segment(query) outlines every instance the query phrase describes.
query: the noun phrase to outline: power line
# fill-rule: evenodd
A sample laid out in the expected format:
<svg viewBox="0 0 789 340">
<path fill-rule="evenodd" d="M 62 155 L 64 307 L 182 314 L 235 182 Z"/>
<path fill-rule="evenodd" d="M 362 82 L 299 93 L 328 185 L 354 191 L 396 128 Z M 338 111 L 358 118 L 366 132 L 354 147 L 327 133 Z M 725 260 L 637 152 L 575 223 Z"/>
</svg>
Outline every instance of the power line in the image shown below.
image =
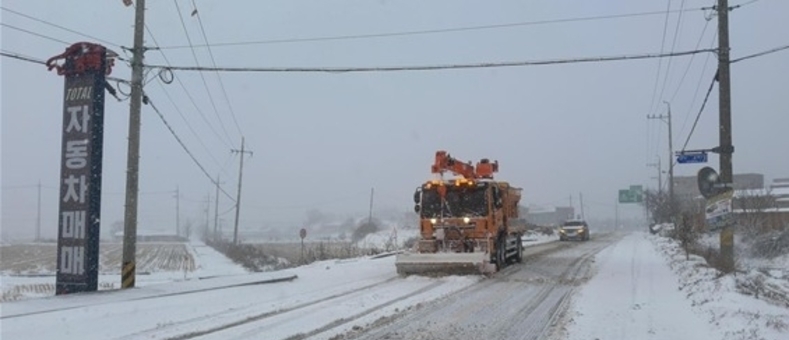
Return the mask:
<svg viewBox="0 0 789 340">
<path fill-rule="evenodd" d="M 17 53 L 2 51 L 0 51 L 0 55 L 11 58 L 19 60 L 38 64 L 45 65 L 46 65 L 46 62 L 32 57 L 27 56 Z"/>
<path fill-rule="evenodd" d="M 216 72 L 217 77 L 224 97 L 230 113 L 236 128 L 239 134 L 243 136 L 240 126 L 237 121 L 236 116 L 225 87 L 220 73 Z M 194 12 L 197 17 L 201 32 L 208 50 L 211 61 L 213 67 L 217 67 L 217 66 L 212 50 L 208 41 L 204 26 L 201 17 L 200 13 L 198 12 L 196 4 L 194 0 L 191 0 L 194 8 Z"/>
<path fill-rule="evenodd" d="M 23 13 L 0 6 L 0 9 L 26 18 L 43 24 L 63 30 L 74 34 L 78 35 L 109 45 L 121 48 L 121 46 L 108 41 L 65 27 L 51 22 L 28 15 Z"/>
<path fill-rule="evenodd" d="M 669 53 L 660 53 L 628 55 L 578 58 L 524 61 L 500 62 L 490 62 L 463 64 L 425 65 L 374 67 L 222 67 L 180 66 L 144 65 L 148 68 L 159 68 L 177 71 L 190 71 L 251 72 L 310 73 L 347 73 L 370 72 L 417 71 L 426 71 L 460 69 L 494 68 L 503 67 L 534 66 L 543 65 L 566 64 L 617 61 L 648 59 L 684 56 L 708 52 L 716 52 L 716 48 Z"/>
<path fill-rule="evenodd" d="M 714 85 L 718 78 L 718 73 L 716 72 L 715 76 L 714 76 L 698 113 L 695 120 L 690 132 L 682 148 L 682 151 L 685 151 L 690 139 L 694 132 L 698 122 L 701 114 L 703 111 L 711 92 L 712 92 Z"/>
<path fill-rule="evenodd" d="M 682 75 L 675 91 L 672 95 L 669 101 L 672 102 L 678 94 L 683 84 L 695 59 L 696 55 L 692 55 Z M 698 39 L 694 49 L 698 49 L 700 46 L 707 28 L 708 28 L 710 20 L 707 20 Z M 707 55 L 708 57 L 711 55 Z"/>
<path fill-rule="evenodd" d="M 789 45 L 785 45 L 761 52 L 750 55 L 745 56 L 737 59 L 732 60 L 730 63 L 734 63 L 745 60 L 777 52 L 784 50 L 789 49 Z"/>
<path fill-rule="evenodd" d="M 1 26 L 22 32 L 55 42 L 61 43 L 67 45 L 71 45 L 68 42 L 55 38 L 41 34 L 28 30 L 24 29 L 4 23 L 0 22 L 0 26 Z"/>
<path fill-rule="evenodd" d="M 160 80 L 158 83 L 162 89 L 162 90 L 176 111 L 179 115 L 184 121 L 187 127 L 192 133 L 195 137 L 199 143 L 205 150 L 209 156 L 217 165 L 221 167 L 221 165 L 218 161 L 213 155 L 200 137 L 195 131 L 179 107 L 175 102 L 169 92 Z"/>
<path fill-rule="evenodd" d="M 648 114 L 652 113 L 654 109 L 657 96 L 657 91 L 660 79 L 660 75 L 662 70 L 662 58 L 658 60 L 658 67 L 656 72 L 652 95 L 648 109 Z M 660 53 L 664 53 L 669 17 L 671 4 L 671 0 L 668 0 L 667 6 L 665 11 L 663 11 L 665 14 L 664 25 L 661 38 Z M 647 130 L 648 128 L 647 141 L 647 150 L 648 154 L 652 154 L 650 144 L 653 137 L 648 133 L 652 131 L 648 123 Z M 661 125 L 658 125 L 658 133 L 656 134 L 657 142 L 654 146 L 658 147 L 661 135 L 660 132 Z"/>
<path fill-rule="evenodd" d="M 46 65 L 45 61 L 40 59 L 24 55 L 24 54 L 8 51 L 4 51 L 0 50 L 0 55 L 4 57 L 8 57 L 13 59 L 42 65 Z M 114 81 L 118 83 L 126 83 L 126 84 L 130 83 L 129 81 L 124 79 L 113 77 L 105 77 L 106 80 L 110 81 Z M 112 95 L 115 96 L 115 94 Z"/>
<path fill-rule="evenodd" d="M 232 148 L 232 144 L 228 143 L 228 141 L 223 139 L 213 126 L 208 120 L 204 113 L 196 103 L 195 99 L 193 97 L 186 87 L 181 78 L 173 74 L 174 79 L 180 86 L 183 90 L 197 112 L 208 127 L 213 133 L 217 139 L 224 143 L 227 147 Z M 159 45 L 152 31 L 147 26 L 145 27 L 155 46 Z M 172 65 L 164 51 L 159 50 L 166 63 L 168 67 Z"/>
<path fill-rule="evenodd" d="M 658 67 L 654 84 L 652 98 L 649 106 L 648 113 L 652 112 L 654 108 L 655 102 L 657 95 L 657 90 L 659 82 L 661 70 L 662 70 L 662 59 L 658 59 Z M 665 14 L 666 16 L 664 22 L 664 26 L 661 41 L 660 53 L 664 53 L 665 41 L 666 39 L 668 23 L 670 10 L 671 0 L 668 0 L 667 9 L 666 7 Z"/>
<path fill-rule="evenodd" d="M 563 23 L 616 19 L 649 16 L 667 13 L 666 11 L 652 11 L 647 12 L 594 16 L 567 18 L 497 24 L 458 27 L 426 30 L 418 30 L 384 33 L 328 36 L 305 38 L 288 38 L 264 40 L 237 42 L 215 43 L 210 45 L 214 47 L 224 47 L 253 45 L 276 44 L 327 41 L 348 40 L 354 40 L 397 37 L 470 31 L 508 28 Z M 159 47 L 163 49 L 207 48 L 209 45 L 177 45 L 175 46 Z M 683 9 L 684 12 L 695 11 L 703 11 L 704 8 Z M 679 10 L 668 11 L 668 13 L 675 13 L 680 12 Z"/>
<path fill-rule="evenodd" d="M 144 95 L 144 102 L 151 106 L 179 144 L 189 156 L 192 160 L 200 169 L 213 184 L 218 186 L 219 185 L 205 169 L 199 161 L 195 157 L 178 136 L 175 132 L 171 126 L 166 120 L 163 115 L 154 104 L 147 95 Z M 233 202 L 236 200 L 222 188 L 219 186 L 221 192 L 226 196 Z"/>
<path fill-rule="evenodd" d="M 705 76 L 705 72 L 710 59 L 711 55 L 707 55 L 703 65 L 697 82 L 697 86 L 693 93 L 693 97 L 690 103 L 690 105 L 685 116 L 682 127 L 679 134 L 683 134 L 694 107 L 695 103 L 697 99 L 702 86 Z M 718 32 L 716 30 L 713 35 L 712 39 L 710 43 L 710 48 L 716 45 Z"/>
<path fill-rule="evenodd" d="M 219 121 L 220 128 L 221 128 L 231 145 L 233 144 L 232 139 L 226 129 L 219 114 L 214 100 L 204 75 L 202 72 L 199 72 L 203 84 L 208 96 L 210 102 L 216 116 Z M 178 4 L 178 0 L 173 0 L 174 3 L 177 10 L 180 21 L 185 34 L 189 45 L 191 46 L 193 45 L 183 18 L 180 8 Z M 191 52 L 196 63 L 199 67 L 199 61 L 195 52 L 194 48 L 191 48 Z"/>
<path fill-rule="evenodd" d="M 675 50 L 678 37 L 682 27 L 681 25 L 682 21 L 682 14 L 680 11 L 678 17 L 670 51 L 672 52 Z M 666 67 L 666 72 L 664 78 L 662 87 L 658 98 L 663 99 L 663 95 L 668 84 L 669 77 L 673 60 L 673 59 L 669 58 L 668 63 Z M 685 0 L 682 0 L 681 3 L 680 9 L 684 8 Z"/>
</svg>

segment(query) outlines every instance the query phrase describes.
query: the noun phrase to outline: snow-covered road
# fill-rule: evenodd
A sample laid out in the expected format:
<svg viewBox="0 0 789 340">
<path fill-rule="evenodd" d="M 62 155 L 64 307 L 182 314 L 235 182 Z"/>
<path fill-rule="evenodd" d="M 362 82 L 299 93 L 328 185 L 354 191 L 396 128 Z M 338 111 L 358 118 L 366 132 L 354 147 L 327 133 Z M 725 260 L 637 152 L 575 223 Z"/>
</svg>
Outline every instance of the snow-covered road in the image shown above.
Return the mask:
<svg viewBox="0 0 789 340">
<path fill-rule="evenodd" d="M 583 284 L 592 274 L 590 265 L 595 254 L 620 238 L 617 234 L 597 235 L 589 242 L 571 242 L 555 243 L 540 247 L 534 247 L 527 251 L 524 263 L 512 266 L 492 277 L 448 297 L 421 306 L 415 310 L 399 313 L 382 320 L 369 329 L 357 329 L 343 336 L 348 339 L 541 339 L 563 310 L 576 286 Z"/>
</svg>

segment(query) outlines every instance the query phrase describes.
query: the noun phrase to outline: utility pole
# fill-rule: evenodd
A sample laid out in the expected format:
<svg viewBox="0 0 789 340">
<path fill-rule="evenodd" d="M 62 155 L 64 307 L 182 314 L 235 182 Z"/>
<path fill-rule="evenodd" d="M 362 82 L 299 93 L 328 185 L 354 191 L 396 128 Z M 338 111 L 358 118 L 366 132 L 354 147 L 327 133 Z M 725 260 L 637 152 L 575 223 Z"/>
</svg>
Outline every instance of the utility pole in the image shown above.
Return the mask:
<svg viewBox="0 0 789 340">
<path fill-rule="evenodd" d="M 208 233 L 209 233 L 210 219 L 210 204 L 211 202 L 210 193 L 209 191 L 206 195 L 206 201 L 205 212 L 206 216 L 205 225 L 203 231 L 203 237 L 207 237 Z"/>
<path fill-rule="evenodd" d="M 659 119 L 667 123 L 668 127 L 668 136 L 669 134 L 668 143 L 669 164 L 668 189 L 668 196 L 669 210 L 672 222 L 674 218 L 674 191 L 673 168 L 674 163 L 673 161 L 674 157 L 673 152 L 673 140 L 670 104 L 664 100 L 668 107 L 668 111 L 666 115 L 654 116 L 656 115 L 647 115 L 648 119 Z"/>
<path fill-rule="evenodd" d="M 730 67 L 729 26 L 728 16 L 730 9 L 728 5 L 728 0 L 718 0 L 717 10 L 718 18 L 718 33 L 719 47 L 718 52 L 719 62 L 717 75 L 719 88 L 719 145 L 722 150 L 719 155 L 720 167 L 720 181 L 728 186 L 733 184 L 733 173 L 732 156 L 734 149 L 732 143 L 731 114 L 731 90 Z M 720 236 L 720 248 L 724 271 L 729 272 L 734 271 L 734 233 L 732 225 L 727 225 L 722 230 Z"/>
<path fill-rule="evenodd" d="M 669 144 L 669 180 L 668 184 L 669 200 L 669 206 L 671 214 L 673 220 L 675 211 L 674 210 L 675 206 L 674 195 L 674 178 L 673 174 L 674 164 L 673 139 L 672 130 L 672 119 L 670 103 L 666 101 L 663 102 L 667 105 L 668 128 L 669 136 L 668 140 Z"/>
<path fill-rule="evenodd" d="M 216 181 L 215 206 L 215 210 L 214 227 L 214 239 L 218 239 L 218 214 L 220 183 L 220 176 L 218 173 Z"/>
<path fill-rule="evenodd" d="M 371 191 L 369 203 L 369 208 L 368 225 L 371 225 L 372 223 L 372 216 L 373 206 L 374 192 L 374 188 L 371 188 Z"/>
<path fill-rule="evenodd" d="M 245 152 L 252 155 L 252 152 L 244 149 L 244 138 L 242 135 L 241 149 L 239 150 L 232 149 L 231 152 L 240 154 L 240 160 L 239 173 L 237 194 L 236 207 L 234 227 L 234 231 L 233 244 L 236 245 L 238 244 L 238 231 L 239 217 L 241 198 L 242 179 L 243 169 L 243 161 Z"/>
<path fill-rule="evenodd" d="M 657 156 L 657 163 L 648 163 L 647 166 L 650 166 L 658 168 L 657 169 L 658 174 L 657 178 L 658 182 L 658 193 L 662 193 L 662 171 L 661 160 L 659 156 Z"/>
<path fill-rule="evenodd" d="M 180 227 L 180 191 L 178 186 L 177 185 L 174 198 L 176 198 L 176 236 L 181 236 Z"/>
<path fill-rule="evenodd" d="M 585 219 L 584 206 L 583 202 L 583 198 L 582 193 L 579 193 L 579 201 L 581 213 L 581 219 Z"/>
<path fill-rule="evenodd" d="M 37 214 L 36 231 L 36 235 L 35 239 L 37 242 L 41 240 L 41 184 L 40 180 L 39 180 L 37 188 L 38 189 L 37 198 Z"/>
<path fill-rule="evenodd" d="M 137 218 L 139 179 L 139 152 L 143 79 L 144 35 L 144 28 L 145 0 L 136 0 L 135 5 L 135 16 L 133 54 L 131 65 L 132 69 L 129 126 L 127 161 L 127 170 L 124 225 L 124 238 L 122 262 L 121 284 L 122 288 L 133 288 L 135 284 L 135 261 L 137 229 Z"/>
</svg>

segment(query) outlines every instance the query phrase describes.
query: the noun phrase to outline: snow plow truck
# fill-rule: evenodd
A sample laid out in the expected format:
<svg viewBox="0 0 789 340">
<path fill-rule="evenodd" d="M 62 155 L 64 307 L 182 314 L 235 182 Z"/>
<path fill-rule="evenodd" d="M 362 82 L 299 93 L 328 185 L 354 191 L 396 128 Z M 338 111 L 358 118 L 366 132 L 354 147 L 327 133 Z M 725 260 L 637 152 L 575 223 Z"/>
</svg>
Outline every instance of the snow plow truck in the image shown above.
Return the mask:
<svg viewBox="0 0 789 340">
<path fill-rule="evenodd" d="M 475 166 L 454 158 L 445 151 L 437 151 L 431 171 L 437 178 L 427 181 L 417 188 L 414 194 L 415 212 L 419 214 L 420 237 L 412 249 L 397 255 L 396 268 L 399 275 L 418 275 L 429 276 L 491 274 L 512 263 L 521 262 L 523 249 L 521 238 L 526 228 L 525 222 L 518 218 L 518 205 L 521 198 L 521 189 L 493 178 L 499 167 L 498 161 L 491 162 L 487 159 L 481 159 Z M 452 173 L 455 178 L 445 178 L 445 173 Z"/>
</svg>

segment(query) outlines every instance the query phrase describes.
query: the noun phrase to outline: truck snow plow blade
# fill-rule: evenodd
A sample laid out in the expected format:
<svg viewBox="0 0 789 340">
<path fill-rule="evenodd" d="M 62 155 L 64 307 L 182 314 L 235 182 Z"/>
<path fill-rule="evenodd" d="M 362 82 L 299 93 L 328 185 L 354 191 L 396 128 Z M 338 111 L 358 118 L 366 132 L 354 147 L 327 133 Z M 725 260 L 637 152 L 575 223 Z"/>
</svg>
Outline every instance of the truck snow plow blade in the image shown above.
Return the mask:
<svg viewBox="0 0 789 340">
<path fill-rule="evenodd" d="M 437 276 L 460 275 L 474 275 L 489 274 L 496 271 L 496 265 L 489 262 L 490 254 L 479 252 L 477 253 L 404 253 L 398 254 L 395 263 L 398 274 L 403 275 Z"/>
</svg>

